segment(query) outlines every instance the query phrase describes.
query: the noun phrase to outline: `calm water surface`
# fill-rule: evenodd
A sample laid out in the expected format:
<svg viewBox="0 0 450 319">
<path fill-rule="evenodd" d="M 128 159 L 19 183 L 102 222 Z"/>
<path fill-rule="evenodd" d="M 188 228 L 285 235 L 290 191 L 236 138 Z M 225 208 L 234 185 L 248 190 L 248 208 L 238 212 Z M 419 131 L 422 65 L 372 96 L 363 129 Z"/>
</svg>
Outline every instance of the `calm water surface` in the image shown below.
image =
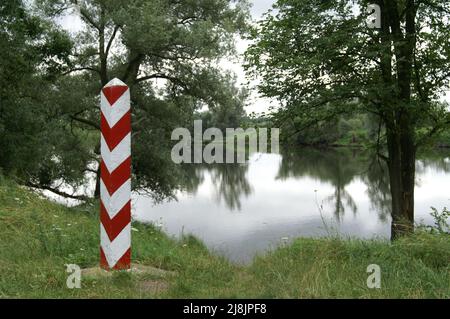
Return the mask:
<svg viewBox="0 0 450 319">
<path fill-rule="evenodd" d="M 155 223 L 172 236 L 190 233 L 201 239 L 212 250 L 234 261 L 243 263 L 251 261 L 254 256 L 298 237 L 313 237 L 335 235 L 363 238 L 390 238 L 390 198 L 386 171 L 383 164 L 376 161 L 373 156 L 353 150 L 337 150 L 331 151 L 308 149 L 298 149 L 282 154 L 252 154 L 247 164 L 198 165 L 189 168 L 192 175 L 190 190 L 178 193 L 178 200 L 154 205 L 151 199 L 143 195 L 133 194 L 133 215 L 136 220 Z M 450 158 L 440 154 L 421 158 L 417 162 L 416 192 L 415 196 L 416 222 L 434 224 L 429 214 L 431 205 L 439 209 L 450 206 Z"/>
</svg>

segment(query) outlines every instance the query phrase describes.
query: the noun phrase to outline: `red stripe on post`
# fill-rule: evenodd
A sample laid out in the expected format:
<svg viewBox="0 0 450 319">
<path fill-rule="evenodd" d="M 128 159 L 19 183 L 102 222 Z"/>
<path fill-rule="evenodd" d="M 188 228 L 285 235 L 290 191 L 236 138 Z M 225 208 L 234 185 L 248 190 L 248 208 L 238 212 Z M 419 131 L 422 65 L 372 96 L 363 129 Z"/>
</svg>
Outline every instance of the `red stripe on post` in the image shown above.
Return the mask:
<svg viewBox="0 0 450 319">
<path fill-rule="evenodd" d="M 127 112 L 112 128 L 110 128 L 106 119 L 102 112 L 101 117 L 101 130 L 108 147 L 112 151 L 116 147 L 131 130 L 131 112 Z"/>
<path fill-rule="evenodd" d="M 129 248 L 122 256 L 117 262 L 115 266 L 112 268 L 115 270 L 125 270 L 130 269 L 131 259 L 131 248 Z"/>
<path fill-rule="evenodd" d="M 131 259 L 131 249 L 130 247 L 117 262 L 113 268 L 111 269 L 116 270 L 126 270 L 130 269 Z M 106 270 L 111 270 L 109 267 L 105 254 L 102 248 L 100 248 L 100 267 Z"/>
<path fill-rule="evenodd" d="M 103 160 L 100 165 L 101 165 L 101 177 L 110 195 L 113 195 L 117 190 L 119 188 L 130 178 L 131 174 L 131 156 L 123 162 L 111 173 L 108 170 Z"/>
<path fill-rule="evenodd" d="M 100 218 L 106 232 L 110 240 L 113 241 L 125 227 L 129 224 L 131 217 L 131 201 L 128 202 L 117 214 L 113 219 L 110 218 L 108 213 L 102 201 L 100 203 L 101 207 L 100 212 Z"/>
<path fill-rule="evenodd" d="M 128 90 L 128 86 L 124 85 L 114 85 L 108 86 L 108 83 L 102 90 L 104 95 L 108 101 L 111 107 L 112 106 L 113 106 L 116 101 Z"/>
</svg>

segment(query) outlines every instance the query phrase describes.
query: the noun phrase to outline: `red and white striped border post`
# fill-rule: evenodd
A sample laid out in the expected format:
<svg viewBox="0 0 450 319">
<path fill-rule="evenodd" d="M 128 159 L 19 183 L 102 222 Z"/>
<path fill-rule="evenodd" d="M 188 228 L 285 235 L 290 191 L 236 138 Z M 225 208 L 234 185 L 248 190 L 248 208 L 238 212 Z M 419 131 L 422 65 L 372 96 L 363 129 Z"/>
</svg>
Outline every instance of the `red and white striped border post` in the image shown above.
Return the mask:
<svg viewBox="0 0 450 319">
<path fill-rule="evenodd" d="M 100 215 L 101 223 L 100 227 L 101 245 L 100 252 L 101 256 L 100 267 L 109 270 L 130 269 L 131 257 L 131 125 L 130 92 L 128 86 L 118 79 L 113 79 L 102 89 L 101 96 L 101 156 L 100 207 Z"/>
</svg>

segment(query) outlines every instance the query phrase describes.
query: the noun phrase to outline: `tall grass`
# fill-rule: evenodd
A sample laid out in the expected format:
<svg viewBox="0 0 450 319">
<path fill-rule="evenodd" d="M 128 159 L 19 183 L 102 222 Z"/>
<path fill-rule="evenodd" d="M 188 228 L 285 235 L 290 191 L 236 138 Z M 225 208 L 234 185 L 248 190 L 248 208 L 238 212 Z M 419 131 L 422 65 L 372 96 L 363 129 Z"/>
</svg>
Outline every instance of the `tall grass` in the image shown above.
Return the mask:
<svg viewBox="0 0 450 319">
<path fill-rule="evenodd" d="M 170 298 L 174 297 L 237 298 L 241 297 L 260 298 L 417 298 L 450 298 L 450 242 L 448 234 L 421 232 L 412 237 L 402 239 L 396 242 L 331 239 L 299 239 L 287 247 L 283 247 L 256 258 L 251 265 L 243 266 L 233 264 L 221 257 L 212 255 L 201 242 L 192 236 L 184 236 L 178 240 L 169 237 L 152 225 L 133 224 L 132 241 L 132 257 L 135 262 L 175 272 L 163 278 L 153 275 L 132 276 L 127 273 L 118 273 L 106 278 L 82 278 L 82 289 L 68 289 L 66 285 L 67 274 L 65 264 L 77 264 L 83 268 L 97 266 L 99 256 L 99 228 L 97 203 L 93 202 L 76 208 L 69 208 L 50 202 L 8 180 L 0 179 L 0 297 L 75 298 Z M 381 289 L 369 289 L 366 284 L 368 274 L 366 270 L 369 264 L 378 264 L 381 268 Z M 145 289 L 160 284 L 164 289 Z"/>
</svg>

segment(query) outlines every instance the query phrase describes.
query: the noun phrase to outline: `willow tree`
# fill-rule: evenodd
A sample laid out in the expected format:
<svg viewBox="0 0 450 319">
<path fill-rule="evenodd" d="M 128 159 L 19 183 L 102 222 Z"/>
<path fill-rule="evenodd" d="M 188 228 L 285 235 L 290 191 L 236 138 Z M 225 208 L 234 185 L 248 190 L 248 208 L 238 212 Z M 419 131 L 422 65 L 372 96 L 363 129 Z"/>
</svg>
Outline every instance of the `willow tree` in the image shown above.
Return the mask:
<svg viewBox="0 0 450 319">
<path fill-rule="evenodd" d="M 134 187 L 141 189 L 152 189 L 159 199 L 169 194 L 179 183 L 176 172 L 178 168 L 170 162 L 170 130 L 188 123 L 195 110 L 204 107 L 215 108 L 231 102 L 244 103 L 237 97 L 224 97 L 224 92 L 234 92 L 228 87 L 234 85 L 229 75 L 217 67 L 219 59 L 234 54 L 234 36 L 247 30 L 248 6 L 246 0 L 210 0 L 206 1 L 190 0 L 186 1 L 172 0 L 36 0 L 38 12 L 45 16 L 54 18 L 67 15 L 77 16 L 81 22 L 80 30 L 71 36 L 74 46 L 69 63 L 63 63 L 64 70 L 55 84 L 54 103 L 60 106 L 58 115 L 69 125 L 85 131 L 99 131 L 99 115 L 97 98 L 101 88 L 111 79 L 117 77 L 130 86 L 132 101 L 133 133 L 132 143 Z M 98 145 L 94 149 L 94 160 L 99 160 Z M 97 170 L 97 183 L 96 196 L 99 192 L 99 175 Z"/>
<path fill-rule="evenodd" d="M 289 125 L 300 131 L 317 123 L 330 120 L 345 114 L 372 113 L 379 119 L 379 132 L 386 132 L 378 138 L 378 155 L 387 162 L 390 179 L 390 189 L 392 196 L 392 238 L 413 231 L 414 215 L 415 158 L 417 149 L 450 125 L 448 106 L 442 100 L 443 93 L 449 87 L 450 71 L 450 3 L 446 0 L 375 0 L 371 1 L 353 0 L 278 0 L 275 6 L 276 10 L 264 18 L 252 34 L 253 44 L 247 52 L 247 67 L 250 73 L 261 78 L 259 89 L 265 96 L 278 98 L 282 104 L 275 116 L 281 127 Z M 366 23 L 368 18 L 367 8 L 370 3 L 380 7 L 380 28 L 373 28 Z"/>
<path fill-rule="evenodd" d="M 68 60 L 68 55 L 71 49 L 71 43 L 69 38 L 51 22 L 31 14 L 22 0 L 11 0 L 0 3 L 0 69 L 0 173 L 12 176 L 22 182 L 27 181 L 31 175 L 41 170 L 41 163 L 49 162 L 54 154 L 60 150 L 56 137 L 51 135 L 56 124 L 47 117 L 48 108 L 43 101 L 52 84 L 51 79 L 53 75 L 60 72 L 57 61 L 63 62 Z M 66 172 L 69 180 L 71 172 Z"/>
</svg>

